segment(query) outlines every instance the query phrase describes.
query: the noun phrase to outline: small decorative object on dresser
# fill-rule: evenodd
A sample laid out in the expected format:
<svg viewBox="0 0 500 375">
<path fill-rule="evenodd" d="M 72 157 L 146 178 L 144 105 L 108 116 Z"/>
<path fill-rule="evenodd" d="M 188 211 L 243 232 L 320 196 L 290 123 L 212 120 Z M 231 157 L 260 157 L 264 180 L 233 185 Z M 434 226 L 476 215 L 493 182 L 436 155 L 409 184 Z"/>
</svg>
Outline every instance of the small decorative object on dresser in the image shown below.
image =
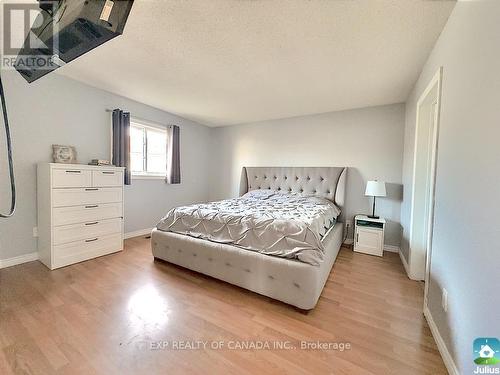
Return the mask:
<svg viewBox="0 0 500 375">
<path fill-rule="evenodd" d="M 92 159 L 88 164 L 88 165 L 103 166 L 111 166 L 111 164 L 109 160 L 99 159 Z"/>
<path fill-rule="evenodd" d="M 357 215 L 355 218 L 355 228 L 354 251 L 372 255 L 383 256 L 384 240 L 384 234 L 386 221 L 382 218 L 375 219 L 365 215 Z"/>
<path fill-rule="evenodd" d="M 68 164 L 40 163 L 38 167 L 37 181 L 38 187 L 38 251 L 40 260 L 50 269 L 54 269 L 100 256 L 123 250 L 123 167 L 108 167 Z"/>
<path fill-rule="evenodd" d="M 57 145 L 52 145 L 53 155 L 53 159 L 54 163 L 75 164 L 77 163 L 77 154 L 75 146 Z"/>
</svg>

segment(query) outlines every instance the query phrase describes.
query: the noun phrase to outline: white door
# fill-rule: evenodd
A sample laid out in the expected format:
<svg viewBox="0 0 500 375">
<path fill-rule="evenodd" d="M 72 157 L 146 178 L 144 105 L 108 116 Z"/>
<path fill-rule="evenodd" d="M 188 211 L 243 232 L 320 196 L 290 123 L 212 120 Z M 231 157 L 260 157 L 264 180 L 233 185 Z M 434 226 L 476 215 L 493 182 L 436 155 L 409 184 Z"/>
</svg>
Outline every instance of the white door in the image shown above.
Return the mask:
<svg viewBox="0 0 500 375">
<path fill-rule="evenodd" d="M 437 146 L 439 123 L 441 80 L 442 71 L 440 69 L 420 98 L 417 105 L 417 122 L 415 136 L 415 148 L 411 214 L 410 233 L 410 250 L 409 259 L 410 277 L 426 281 L 424 300 L 427 296 L 428 284 L 428 277 L 431 265 L 431 256 L 435 187 L 435 180 L 437 156 Z"/>
<path fill-rule="evenodd" d="M 424 295 L 424 305 L 427 305 L 427 300 L 429 284 L 429 279 L 432 256 L 431 258 L 434 218 L 435 196 L 436 165 L 437 161 L 438 121 L 439 121 L 438 104 L 437 99 L 433 104 L 431 114 L 432 134 L 431 141 L 429 145 L 430 154 L 429 165 L 429 175 L 428 177 L 429 183 L 426 200 L 427 204 L 426 211 L 425 246 L 426 252 L 425 286 Z"/>
</svg>

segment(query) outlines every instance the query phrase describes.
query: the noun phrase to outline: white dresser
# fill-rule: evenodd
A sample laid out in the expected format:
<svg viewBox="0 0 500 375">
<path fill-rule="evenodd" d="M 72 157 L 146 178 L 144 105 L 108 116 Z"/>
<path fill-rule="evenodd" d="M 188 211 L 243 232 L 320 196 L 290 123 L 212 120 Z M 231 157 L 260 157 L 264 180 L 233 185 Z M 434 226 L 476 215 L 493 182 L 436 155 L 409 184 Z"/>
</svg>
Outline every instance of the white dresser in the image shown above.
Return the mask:
<svg viewBox="0 0 500 375">
<path fill-rule="evenodd" d="M 122 250 L 123 246 L 123 188 L 124 168 L 93 166 L 74 164 L 40 163 L 38 167 L 37 174 L 38 198 L 38 246 L 39 258 L 49 269 L 54 269 Z"/>
</svg>

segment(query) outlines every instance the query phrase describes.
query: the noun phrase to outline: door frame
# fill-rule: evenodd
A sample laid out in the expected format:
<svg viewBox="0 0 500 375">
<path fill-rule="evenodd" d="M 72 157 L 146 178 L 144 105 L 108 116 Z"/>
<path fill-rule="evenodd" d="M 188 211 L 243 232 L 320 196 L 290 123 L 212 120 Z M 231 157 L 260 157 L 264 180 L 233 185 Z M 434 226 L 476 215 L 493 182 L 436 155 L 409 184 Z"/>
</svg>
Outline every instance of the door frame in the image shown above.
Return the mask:
<svg viewBox="0 0 500 375">
<path fill-rule="evenodd" d="M 415 276 L 415 271 L 412 267 L 412 260 L 411 248 L 413 241 L 413 232 L 414 216 L 416 183 L 417 163 L 418 135 L 420 116 L 420 108 L 430 92 L 437 87 L 437 92 L 435 104 L 436 108 L 434 115 L 434 127 L 432 136 L 431 151 L 430 179 L 429 184 L 430 193 L 427 203 L 428 207 L 427 218 L 427 244 L 424 277 L 425 284 L 424 289 L 424 308 L 427 306 L 431 261 L 434 220 L 435 190 L 439 130 L 440 124 L 442 83 L 443 67 L 440 67 L 431 80 L 417 102 L 416 111 L 415 141 L 414 146 L 413 165 L 412 188 L 412 195 L 410 217 L 410 227 L 409 244 L 410 252 L 408 261 L 409 261 L 410 276 Z"/>
</svg>

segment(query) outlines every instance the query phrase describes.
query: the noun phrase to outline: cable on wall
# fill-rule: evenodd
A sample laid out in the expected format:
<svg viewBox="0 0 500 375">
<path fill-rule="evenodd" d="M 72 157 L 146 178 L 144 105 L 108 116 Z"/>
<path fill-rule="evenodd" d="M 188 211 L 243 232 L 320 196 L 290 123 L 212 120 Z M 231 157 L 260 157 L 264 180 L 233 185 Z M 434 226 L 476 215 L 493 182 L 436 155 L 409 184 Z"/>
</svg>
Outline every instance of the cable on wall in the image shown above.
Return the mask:
<svg viewBox="0 0 500 375">
<path fill-rule="evenodd" d="M 12 145 L 9 125 L 7 111 L 5 96 L 2 81 L 0 74 L 0 93 L 2 109 L 5 130 L 7 147 L 7 154 L 9 169 L 10 180 L 11 194 L 11 202 L 10 211 L 5 214 L 0 212 L 0 218 L 7 218 L 12 217 L 14 213 L 16 208 L 16 191 L 14 175 L 14 171 L 12 153 Z"/>
</svg>

